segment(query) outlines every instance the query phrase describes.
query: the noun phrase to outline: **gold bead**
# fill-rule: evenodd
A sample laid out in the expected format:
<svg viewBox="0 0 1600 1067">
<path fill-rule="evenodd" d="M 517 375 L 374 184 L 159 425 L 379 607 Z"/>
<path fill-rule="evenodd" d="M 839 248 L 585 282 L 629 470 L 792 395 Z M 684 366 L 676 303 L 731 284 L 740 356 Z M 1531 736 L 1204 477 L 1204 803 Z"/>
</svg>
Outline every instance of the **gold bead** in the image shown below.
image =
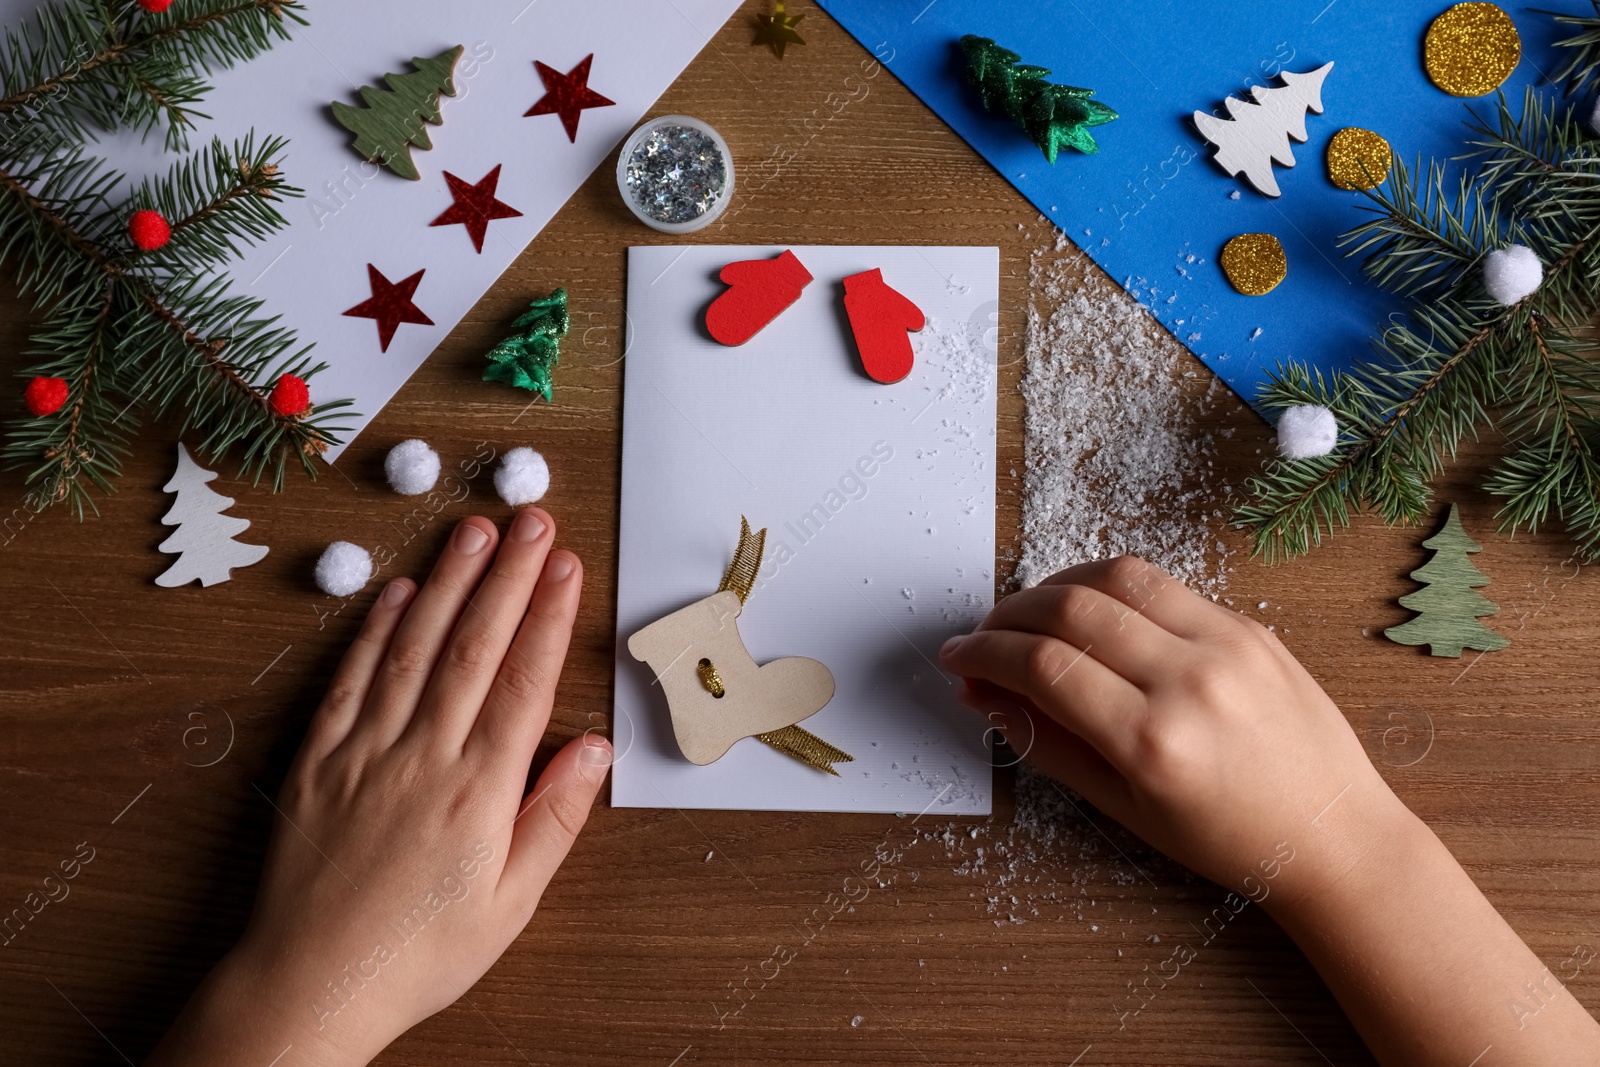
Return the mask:
<svg viewBox="0 0 1600 1067">
<path fill-rule="evenodd" d="M 1228 241 L 1220 254 L 1219 261 L 1228 280 L 1239 293 L 1249 296 L 1258 296 L 1267 294 L 1283 281 L 1287 273 L 1286 255 L 1280 242 L 1273 234 L 1259 233 L 1248 233 L 1236 236 Z"/>
</svg>

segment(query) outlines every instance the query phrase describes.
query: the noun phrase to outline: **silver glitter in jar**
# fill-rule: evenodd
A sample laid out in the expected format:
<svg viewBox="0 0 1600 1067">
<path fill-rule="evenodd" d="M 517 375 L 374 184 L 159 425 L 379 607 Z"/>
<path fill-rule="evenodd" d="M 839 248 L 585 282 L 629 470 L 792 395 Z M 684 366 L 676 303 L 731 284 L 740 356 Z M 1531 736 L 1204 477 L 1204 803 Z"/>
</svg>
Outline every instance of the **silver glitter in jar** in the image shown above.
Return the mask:
<svg viewBox="0 0 1600 1067">
<path fill-rule="evenodd" d="M 702 228 L 720 215 L 731 197 L 734 182 L 733 163 L 725 141 L 709 125 L 685 116 L 666 116 L 639 127 L 624 145 L 618 159 L 618 185 L 625 202 L 645 224 L 666 232 L 686 232 Z"/>
</svg>

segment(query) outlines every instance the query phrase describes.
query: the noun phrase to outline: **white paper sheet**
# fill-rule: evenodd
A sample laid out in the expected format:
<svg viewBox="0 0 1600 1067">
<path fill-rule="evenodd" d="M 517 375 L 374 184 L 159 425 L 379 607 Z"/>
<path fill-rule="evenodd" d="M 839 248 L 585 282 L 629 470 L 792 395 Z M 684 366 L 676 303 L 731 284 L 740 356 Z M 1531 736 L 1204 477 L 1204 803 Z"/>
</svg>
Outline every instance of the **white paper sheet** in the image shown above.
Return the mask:
<svg viewBox="0 0 1600 1067">
<path fill-rule="evenodd" d="M 815 279 L 797 302 L 743 347 L 723 348 L 703 332 L 704 309 L 723 289 L 716 273 L 729 261 L 774 256 L 783 248 L 701 246 L 630 249 L 619 577 L 613 802 L 616 806 L 969 814 L 990 812 L 992 770 L 984 720 L 954 701 L 956 683 L 935 666 L 942 641 L 978 622 L 993 603 L 998 256 L 996 248 L 791 246 Z M 757 663 L 795 654 L 820 659 L 835 675 L 837 695 L 802 726 L 854 756 L 834 779 L 747 738 L 710 766 L 691 765 L 677 749 L 665 700 L 648 667 L 628 654 L 625 639 L 641 626 L 714 592 L 737 541 L 740 515 L 769 530 L 762 577 L 737 623 Z M 878 385 L 862 373 L 843 311 L 841 279 L 873 267 L 928 315 L 911 377 L 892 386 Z"/>
<path fill-rule="evenodd" d="M 291 226 L 249 252 L 233 273 L 238 292 L 266 299 L 266 314 L 278 314 L 331 366 L 311 381 L 314 402 L 350 397 L 360 417 L 347 417 L 346 445 L 375 415 L 593 171 L 611 160 L 620 141 L 738 7 L 737 0 L 681 0 L 644 7 L 635 0 L 482 0 L 444 5 L 432 0 L 340 0 L 310 5 L 310 24 L 259 58 L 217 75 L 190 147 L 203 147 L 214 134 L 229 142 L 251 131 L 290 138 L 284 173 L 309 196 L 283 205 Z M 443 125 L 428 127 L 434 148 L 412 152 L 423 179 L 412 182 L 366 164 L 350 146 L 352 135 L 330 118 L 330 102 L 359 103 L 358 87 L 380 83 L 386 73 L 411 71 L 410 57 L 435 55 L 460 43 L 466 50 L 456 70 L 457 97 L 443 99 Z M 481 256 L 461 226 L 428 227 L 452 203 L 444 170 L 474 184 L 498 164 L 503 165 L 497 196 L 524 215 L 491 223 Z M 375 322 L 342 314 L 369 297 L 368 262 L 395 283 L 425 268 L 414 302 L 436 325 L 401 325 L 386 353 L 380 350 Z M 589 86 L 616 104 L 582 111 L 576 143 L 570 143 L 557 115 L 523 116 L 545 92 L 533 60 L 566 72 L 594 52 Z M 101 154 L 136 177 L 165 171 L 174 161 L 157 133 L 145 142 L 129 136 L 112 137 Z M 0 0 L 0 20 L 14 26 L 37 7 L 36 0 Z M 555 289 L 565 280 L 551 276 L 544 288 Z M 344 449 L 329 449 L 330 463 Z"/>
</svg>

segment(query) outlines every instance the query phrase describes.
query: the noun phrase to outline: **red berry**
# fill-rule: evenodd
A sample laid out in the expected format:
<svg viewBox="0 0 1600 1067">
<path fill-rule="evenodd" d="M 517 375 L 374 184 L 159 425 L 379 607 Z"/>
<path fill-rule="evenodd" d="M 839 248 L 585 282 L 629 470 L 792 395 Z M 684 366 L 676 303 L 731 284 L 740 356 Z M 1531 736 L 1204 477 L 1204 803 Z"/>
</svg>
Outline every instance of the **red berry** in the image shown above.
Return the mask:
<svg viewBox="0 0 1600 1067">
<path fill-rule="evenodd" d="M 37 417 L 43 417 L 54 413 L 62 407 L 68 398 L 69 388 L 68 383 L 60 378 L 36 376 L 29 383 L 24 392 L 25 403 L 31 414 Z"/>
<path fill-rule="evenodd" d="M 130 217 L 128 228 L 129 236 L 134 245 L 144 251 L 152 251 L 160 248 L 168 242 L 171 236 L 171 227 L 165 218 L 156 211 L 146 209 L 137 211 Z"/>
<path fill-rule="evenodd" d="M 269 402 L 273 412 L 282 417 L 296 417 L 305 413 L 311 406 L 308 387 L 304 380 L 292 374 L 285 373 L 278 380 L 271 391 Z"/>
<path fill-rule="evenodd" d="M 145 10 L 152 13 L 161 13 L 167 10 L 170 6 L 173 0 L 138 0 L 139 6 Z"/>
</svg>

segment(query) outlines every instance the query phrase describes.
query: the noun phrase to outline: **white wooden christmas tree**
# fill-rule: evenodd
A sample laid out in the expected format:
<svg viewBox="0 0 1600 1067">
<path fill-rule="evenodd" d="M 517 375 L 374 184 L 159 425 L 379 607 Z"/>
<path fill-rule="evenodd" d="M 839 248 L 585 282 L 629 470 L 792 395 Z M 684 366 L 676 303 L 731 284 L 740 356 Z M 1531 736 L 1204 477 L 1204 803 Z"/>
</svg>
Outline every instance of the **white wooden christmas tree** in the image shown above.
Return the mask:
<svg viewBox="0 0 1600 1067">
<path fill-rule="evenodd" d="M 1253 87 L 1250 92 L 1254 102 L 1229 95 L 1224 102 L 1229 119 L 1198 111 L 1193 114 L 1195 124 L 1205 139 L 1217 148 L 1215 162 L 1231 175 L 1242 174 L 1257 191 L 1276 198 L 1281 193 L 1272 168 L 1274 163 L 1287 167 L 1296 165 L 1290 139 L 1302 143 L 1308 139 L 1305 112 L 1323 113 L 1321 93 L 1324 80 L 1335 64 L 1331 61 L 1307 73 L 1281 72 L 1282 88 Z"/>
<path fill-rule="evenodd" d="M 218 476 L 196 465 L 181 442 L 177 445 L 177 469 L 162 491 L 177 494 L 174 503 L 161 522 L 178 528 L 158 546 L 161 552 L 181 554 L 168 569 L 155 579 L 157 585 L 165 587 L 181 586 L 197 579 L 205 586 L 228 580 L 231 568 L 252 565 L 268 554 L 268 547 L 241 543 L 233 539 L 251 526 L 248 520 L 221 514 L 235 502 L 208 488 L 206 484 Z"/>
</svg>

